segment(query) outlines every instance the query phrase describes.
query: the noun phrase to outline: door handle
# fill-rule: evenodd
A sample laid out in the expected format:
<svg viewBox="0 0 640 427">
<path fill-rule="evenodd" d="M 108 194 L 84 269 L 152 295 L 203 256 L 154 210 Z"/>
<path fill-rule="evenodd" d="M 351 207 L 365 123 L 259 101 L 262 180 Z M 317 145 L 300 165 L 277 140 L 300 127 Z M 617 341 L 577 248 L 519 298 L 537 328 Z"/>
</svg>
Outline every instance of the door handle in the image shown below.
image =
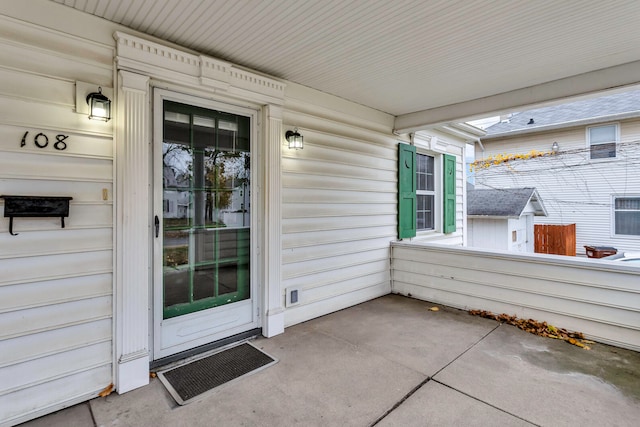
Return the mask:
<svg viewBox="0 0 640 427">
<path fill-rule="evenodd" d="M 157 238 L 159 237 L 159 233 L 160 223 L 159 218 L 156 214 L 155 216 L 155 237 Z"/>
</svg>

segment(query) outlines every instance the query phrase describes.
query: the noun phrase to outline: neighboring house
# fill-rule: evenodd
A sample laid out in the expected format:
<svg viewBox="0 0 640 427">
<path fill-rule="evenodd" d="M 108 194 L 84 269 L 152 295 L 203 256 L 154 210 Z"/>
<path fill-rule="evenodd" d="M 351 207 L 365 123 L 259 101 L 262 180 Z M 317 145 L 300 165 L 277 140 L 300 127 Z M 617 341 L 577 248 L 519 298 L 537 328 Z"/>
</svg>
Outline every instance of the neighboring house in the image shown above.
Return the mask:
<svg viewBox="0 0 640 427">
<path fill-rule="evenodd" d="M 390 293 L 390 243 L 398 239 L 398 147 L 409 147 L 413 157 L 401 160 L 402 174 L 414 185 L 403 193 L 413 204 L 402 212 L 403 238 L 461 246 L 466 240 L 464 146 L 483 132 L 463 124 L 442 125 L 410 135 L 394 135 L 394 116 L 290 82 L 286 82 L 174 46 L 88 14 L 74 13 L 73 30 L 51 15 L 65 17 L 73 9 L 51 2 L 38 2 L 39 6 L 23 6 L 23 16 L 13 16 L 14 4 L 3 4 L 0 72 L 0 195 L 52 195 L 73 197 L 64 230 L 58 218 L 17 218 L 14 225 L 17 236 L 8 235 L 9 219 L 0 219 L 0 425 L 12 425 L 94 397 L 112 383 L 120 394 L 149 383 L 149 369 L 198 348 L 209 348 L 221 339 L 279 335 L 286 327 Z M 86 112 L 85 96 L 99 87 L 112 101 L 112 121 L 90 121 Z M 288 149 L 284 134 L 297 126 L 305 138 L 303 150 Z M 292 289 L 298 290 L 297 302 L 288 297 Z"/>
<path fill-rule="evenodd" d="M 547 212 L 535 188 L 513 188 L 511 189 L 471 189 L 467 193 L 468 246 L 472 247 L 534 253 L 534 216 L 546 216 Z"/>
<path fill-rule="evenodd" d="M 640 89 L 516 113 L 499 123 L 487 128 L 487 133 L 475 147 L 476 161 L 474 165 L 476 188 L 498 189 L 503 188 L 535 187 L 545 203 L 549 216 L 536 218 L 535 222 L 541 224 L 576 224 L 576 253 L 585 255 L 584 246 L 612 246 L 621 251 L 636 251 L 640 249 L 640 176 L 638 169 L 640 158 Z"/>
<path fill-rule="evenodd" d="M 235 226 L 239 227 L 248 225 L 250 222 L 250 187 L 247 183 L 233 188 L 231 192 L 231 198 L 230 205 L 225 209 L 221 209 L 222 219 L 223 223 L 228 226 Z"/>
<path fill-rule="evenodd" d="M 174 169 L 168 166 L 163 166 L 163 183 L 164 187 L 163 196 L 163 218 L 181 218 L 187 215 L 189 204 L 188 194 L 181 191 L 176 191 L 174 190 L 184 186 L 183 184 L 179 185 Z"/>
</svg>

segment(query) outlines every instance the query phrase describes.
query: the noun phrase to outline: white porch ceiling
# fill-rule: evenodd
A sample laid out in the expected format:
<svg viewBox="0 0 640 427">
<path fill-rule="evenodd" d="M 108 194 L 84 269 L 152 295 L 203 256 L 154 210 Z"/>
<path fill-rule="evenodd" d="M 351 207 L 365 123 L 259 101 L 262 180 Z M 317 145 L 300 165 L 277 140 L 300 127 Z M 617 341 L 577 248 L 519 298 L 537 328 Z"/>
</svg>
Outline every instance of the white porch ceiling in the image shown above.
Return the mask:
<svg viewBox="0 0 640 427">
<path fill-rule="evenodd" d="M 630 63 L 632 67 L 588 75 L 573 89 L 574 79 L 559 84 L 570 89 L 560 92 L 563 96 L 639 82 L 640 47 L 640 0 L 541 0 L 531 1 L 497 0 L 213 0 L 51 0 L 211 56 L 310 87 L 398 116 L 404 130 L 452 118 L 465 118 L 502 107 L 519 105 L 552 99 L 557 92 L 550 86 L 540 95 L 534 94 L 536 86 L 582 74 Z M 501 93 L 503 98 L 490 100 Z"/>
</svg>

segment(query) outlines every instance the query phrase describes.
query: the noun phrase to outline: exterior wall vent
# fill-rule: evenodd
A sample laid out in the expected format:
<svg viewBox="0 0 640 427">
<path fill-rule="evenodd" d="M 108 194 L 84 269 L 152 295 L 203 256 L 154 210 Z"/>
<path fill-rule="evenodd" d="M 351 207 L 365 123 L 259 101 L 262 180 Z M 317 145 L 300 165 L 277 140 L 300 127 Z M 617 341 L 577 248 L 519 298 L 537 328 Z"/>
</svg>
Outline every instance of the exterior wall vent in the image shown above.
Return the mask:
<svg viewBox="0 0 640 427">
<path fill-rule="evenodd" d="M 299 287 L 290 287 L 286 289 L 286 300 L 285 307 L 289 307 L 294 306 L 299 304 L 300 302 L 301 291 Z"/>
</svg>

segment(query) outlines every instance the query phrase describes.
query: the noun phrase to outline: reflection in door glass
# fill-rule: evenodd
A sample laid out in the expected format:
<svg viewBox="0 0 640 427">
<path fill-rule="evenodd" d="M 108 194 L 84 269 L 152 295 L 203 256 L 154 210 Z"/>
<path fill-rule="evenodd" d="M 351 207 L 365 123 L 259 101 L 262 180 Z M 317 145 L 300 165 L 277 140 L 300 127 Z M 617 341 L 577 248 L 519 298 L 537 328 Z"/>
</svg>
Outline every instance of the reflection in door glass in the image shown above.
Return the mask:
<svg viewBox="0 0 640 427">
<path fill-rule="evenodd" d="M 166 101 L 164 101 L 163 158 L 163 248 L 164 318 L 169 318 L 250 298 L 250 230 L 250 118 Z"/>
</svg>

